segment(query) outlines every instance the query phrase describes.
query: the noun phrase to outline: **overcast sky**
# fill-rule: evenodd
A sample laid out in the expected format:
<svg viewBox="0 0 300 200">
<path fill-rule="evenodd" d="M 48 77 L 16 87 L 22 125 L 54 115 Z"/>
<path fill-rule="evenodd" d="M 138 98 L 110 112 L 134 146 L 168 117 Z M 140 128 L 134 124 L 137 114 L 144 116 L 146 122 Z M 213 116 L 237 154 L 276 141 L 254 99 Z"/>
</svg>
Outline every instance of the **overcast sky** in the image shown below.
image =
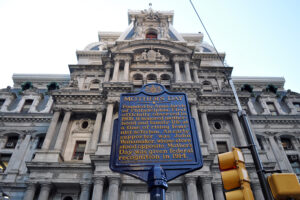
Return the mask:
<svg viewBox="0 0 300 200">
<path fill-rule="evenodd" d="M 205 32 L 197 18 L 188 0 L 127 0 L 49 0 L 0 0 L 0 89 L 12 84 L 12 73 L 38 73 L 69 74 L 68 64 L 76 64 L 76 50 L 81 50 L 90 43 L 98 41 L 97 31 L 124 31 L 128 25 L 127 10 L 132 9 L 139 10 L 148 9 L 150 1 L 154 10 L 174 10 L 174 27 L 179 32 L 190 33 Z M 196 7 L 218 50 L 226 53 L 226 63 L 234 67 L 233 76 L 269 76 L 284 77 L 286 81 L 285 89 L 291 89 L 300 93 L 300 65 L 298 61 L 300 56 L 300 0 L 193 0 Z M 204 40 L 209 42 L 208 37 L 204 34 Z"/>
</svg>

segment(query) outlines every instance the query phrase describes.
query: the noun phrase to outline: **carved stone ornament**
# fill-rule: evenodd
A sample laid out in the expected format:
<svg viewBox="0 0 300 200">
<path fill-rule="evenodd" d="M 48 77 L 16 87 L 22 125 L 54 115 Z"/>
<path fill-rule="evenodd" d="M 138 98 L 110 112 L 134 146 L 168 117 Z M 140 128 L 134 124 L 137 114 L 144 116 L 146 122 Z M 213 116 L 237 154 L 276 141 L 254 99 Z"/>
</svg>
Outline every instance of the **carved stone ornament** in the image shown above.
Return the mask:
<svg viewBox="0 0 300 200">
<path fill-rule="evenodd" d="M 154 93 L 158 93 L 162 92 L 162 88 L 158 86 L 154 85 L 149 86 L 151 85 L 145 87 L 145 91 L 152 94 Z"/>
<path fill-rule="evenodd" d="M 166 56 L 161 54 L 159 50 L 156 51 L 151 49 L 151 50 L 148 51 L 148 53 L 145 49 L 140 55 L 136 55 L 135 57 L 135 61 L 140 61 L 157 62 L 165 62 L 169 61 L 169 58 Z"/>
</svg>

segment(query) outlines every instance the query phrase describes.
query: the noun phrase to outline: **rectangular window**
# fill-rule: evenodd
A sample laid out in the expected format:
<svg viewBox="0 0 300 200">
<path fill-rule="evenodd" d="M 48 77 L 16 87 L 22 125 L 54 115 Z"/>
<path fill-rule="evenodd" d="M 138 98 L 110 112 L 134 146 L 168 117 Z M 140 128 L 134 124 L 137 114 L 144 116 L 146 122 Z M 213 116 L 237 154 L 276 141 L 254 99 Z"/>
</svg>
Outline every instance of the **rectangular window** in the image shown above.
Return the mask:
<svg viewBox="0 0 300 200">
<path fill-rule="evenodd" d="M 262 151 L 263 149 L 264 151 L 263 138 L 259 137 L 258 137 L 257 136 L 257 140 L 259 145 Z"/>
<path fill-rule="evenodd" d="M 273 115 L 277 115 L 278 114 L 275 106 L 274 103 L 270 102 L 268 102 L 267 105 L 269 110 L 272 116 Z"/>
<path fill-rule="evenodd" d="M 4 172 L 6 169 L 10 159 L 11 155 L 12 154 L 0 154 L 0 172 Z"/>
<path fill-rule="evenodd" d="M 45 138 L 44 136 L 40 136 L 38 140 L 38 145 L 37 143 L 36 149 L 41 149 Z"/>
<path fill-rule="evenodd" d="M 5 149 L 6 148 L 14 149 L 16 147 L 18 140 L 19 137 L 17 136 L 8 136 L 7 141 L 5 145 Z"/>
<path fill-rule="evenodd" d="M 227 143 L 228 142 L 220 141 L 218 142 L 217 143 L 217 148 L 219 153 L 223 153 L 228 152 L 228 148 Z"/>
<path fill-rule="evenodd" d="M 298 113 L 299 111 L 300 113 L 300 102 L 294 102 L 293 104 L 296 108 Z"/>
<path fill-rule="evenodd" d="M 300 174 L 300 166 L 299 159 L 298 155 L 288 155 L 288 158 L 291 165 L 293 169 L 296 174 Z"/>
<path fill-rule="evenodd" d="M 293 150 L 293 146 L 291 140 L 288 138 L 281 138 L 281 142 L 284 149 L 285 150 Z"/>
<path fill-rule="evenodd" d="M 76 142 L 73 155 L 72 158 L 72 160 L 83 160 L 85 150 L 86 142 L 87 141 L 76 141 Z"/>
<path fill-rule="evenodd" d="M 23 107 L 21 111 L 23 113 L 27 113 L 29 110 L 33 102 L 33 100 L 32 99 L 29 99 L 25 100 Z"/>
<path fill-rule="evenodd" d="M 0 108 L 1 108 L 5 101 L 5 99 L 0 99 Z"/>
</svg>

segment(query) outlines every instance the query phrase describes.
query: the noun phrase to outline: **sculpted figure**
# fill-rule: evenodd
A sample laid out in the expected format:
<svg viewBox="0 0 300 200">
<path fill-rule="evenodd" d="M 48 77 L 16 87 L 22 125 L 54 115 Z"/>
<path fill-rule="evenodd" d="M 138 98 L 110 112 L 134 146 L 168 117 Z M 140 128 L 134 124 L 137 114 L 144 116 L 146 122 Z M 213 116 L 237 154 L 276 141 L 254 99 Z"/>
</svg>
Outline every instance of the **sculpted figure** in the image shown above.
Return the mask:
<svg viewBox="0 0 300 200">
<path fill-rule="evenodd" d="M 136 27 L 135 30 L 135 37 L 138 38 L 142 38 L 143 34 L 143 28 L 141 22 L 138 22 Z"/>
<path fill-rule="evenodd" d="M 141 56 L 142 60 L 147 60 L 147 53 L 145 49 L 144 51 L 141 55 L 143 56 Z"/>
</svg>

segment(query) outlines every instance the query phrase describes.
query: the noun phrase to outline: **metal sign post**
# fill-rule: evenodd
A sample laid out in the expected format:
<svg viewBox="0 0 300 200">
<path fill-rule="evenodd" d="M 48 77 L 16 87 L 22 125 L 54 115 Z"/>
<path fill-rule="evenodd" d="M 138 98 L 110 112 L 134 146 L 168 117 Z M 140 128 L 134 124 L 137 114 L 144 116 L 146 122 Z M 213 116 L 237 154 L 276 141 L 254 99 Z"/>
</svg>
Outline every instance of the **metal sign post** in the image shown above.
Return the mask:
<svg viewBox="0 0 300 200">
<path fill-rule="evenodd" d="M 168 92 L 161 84 L 146 84 L 139 93 L 129 94 L 122 94 L 120 98 L 119 118 L 114 121 L 113 137 L 111 150 L 110 167 L 112 171 L 130 175 L 147 182 L 151 200 L 161 200 L 165 199 L 165 191 L 168 187 L 167 182 L 181 175 L 201 168 L 203 164 L 200 146 L 194 120 L 191 115 L 186 95 L 183 93 L 174 93 Z"/>
</svg>

